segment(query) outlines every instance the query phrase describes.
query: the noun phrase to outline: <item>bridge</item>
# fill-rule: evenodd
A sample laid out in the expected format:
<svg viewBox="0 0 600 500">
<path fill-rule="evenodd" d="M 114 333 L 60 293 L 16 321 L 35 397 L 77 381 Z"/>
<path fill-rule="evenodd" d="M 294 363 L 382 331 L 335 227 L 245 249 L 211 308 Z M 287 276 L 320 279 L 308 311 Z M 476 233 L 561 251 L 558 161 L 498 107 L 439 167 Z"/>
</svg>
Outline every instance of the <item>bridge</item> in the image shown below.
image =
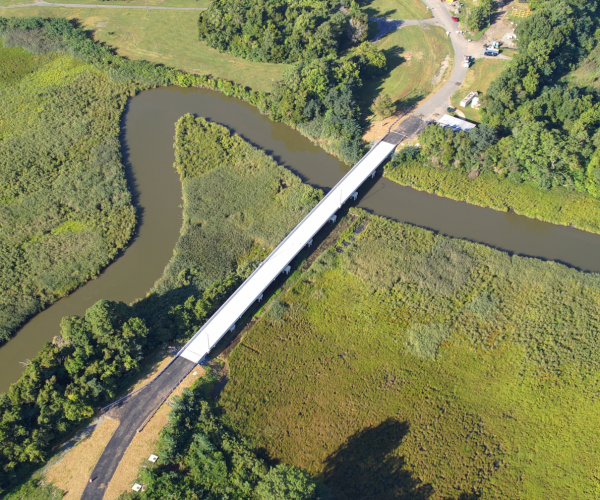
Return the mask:
<svg viewBox="0 0 600 500">
<path fill-rule="evenodd" d="M 349 198 L 357 199 L 357 191 L 368 178 L 375 175 L 377 169 L 390 155 L 402 138 L 400 134 L 390 133 L 375 145 L 322 199 L 270 254 L 259 266 L 195 334 L 170 364 L 147 385 L 103 409 L 120 421 L 120 425 L 111 438 L 91 474 L 92 482 L 87 484 L 81 500 L 102 500 L 107 487 L 135 434 L 141 430 L 173 390 L 211 350 L 226 333 L 234 329 L 238 320 L 256 301 L 262 300 L 264 291 L 282 272 L 290 273 L 290 263 L 306 245 L 310 246 L 313 238 L 320 229 L 330 221 L 335 222 L 336 213 Z"/>
<path fill-rule="evenodd" d="M 266 288 L 283 272 L 289 272 L 290 268 L 289 264 L 304 247 L 311 244 L 314 236 L 328 221 L 335 221 L 336 213 L 351 196 L 356 200 L 358 190 L 368 177 L 374 176 L 377 168 L 392 152 L 398 143 L 395 134 L 388 134 L 382 141 L 378 143 L 335 185 L 311 211 L 287 236 L 214 314 L 192 338 L 181 351 L 180 356 L 196 363 L 206 356 L 210 351 L 227 332 L 235 329 L 236 323 L 255 301 L 260 301 Z"/>
</svg>

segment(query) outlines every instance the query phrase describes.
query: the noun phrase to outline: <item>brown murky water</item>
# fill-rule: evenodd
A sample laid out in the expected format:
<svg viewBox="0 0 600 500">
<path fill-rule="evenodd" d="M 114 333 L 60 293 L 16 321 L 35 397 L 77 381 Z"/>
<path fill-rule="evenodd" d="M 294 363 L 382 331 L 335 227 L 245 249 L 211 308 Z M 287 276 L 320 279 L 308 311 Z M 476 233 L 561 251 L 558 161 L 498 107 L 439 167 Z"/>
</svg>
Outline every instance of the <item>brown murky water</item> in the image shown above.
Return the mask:
<svg viewBox="0 0 600 500">
<path fill-rule="evenodd" d="M 134 189 L 140 220 L 136 237 L 125 252 L 97 278 L 36 316 L 23 327 L 14 338 L 0 349 L 0 391 L 5 391 L 20 375 L 22 368 L 19 362 L 32 357 L 58 332 L 61 318 L 66 315 L 83 314 L 87 308 L 100 299 L 119 300 L 129 303 L 144 296 L 162 272 L 170 257 L 178 236 L 181 223 L 181 194 L 179 180 L 172 166 L 174 160 L 173 149 L 174 124 L 184 113 L 192 113 L 224 125 L 275 157 L 279 163 L 289 168 L 313 186 L 328 190 L 341 178 L 348 168 L 287 126 L 272 122 L 248 104 L 212 91 L 170 87 L 146 91 L 132 99 L 124 116 L 122 144 L 130 184 Z M 571 228 L 553 225 L 513 214 L 494 211 L 416 191 L 379 177 L 360 190 L 359 206 L 380 215 L 434 230 L 449 236 L 467 239 L 518 254 L 559 261 L 582 270 L 600 272 L 600 237 Z"/>
</svg>

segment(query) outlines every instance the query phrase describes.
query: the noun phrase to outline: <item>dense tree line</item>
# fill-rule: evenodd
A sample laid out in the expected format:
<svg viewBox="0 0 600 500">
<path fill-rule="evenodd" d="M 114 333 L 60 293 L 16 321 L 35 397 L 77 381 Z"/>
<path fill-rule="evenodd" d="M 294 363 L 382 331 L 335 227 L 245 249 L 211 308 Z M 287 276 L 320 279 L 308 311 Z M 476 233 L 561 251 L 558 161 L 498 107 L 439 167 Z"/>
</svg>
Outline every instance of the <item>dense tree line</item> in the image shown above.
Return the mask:
<svg viewBox="0 0 600 500">
<path fill-rule="evenodd" d="M 519 51 L 499 77 L 492 83 L 483 101 L 482 125 L 467 133 L 453 133 L 432 125 L 421 137 L 422 154 L 418 159 L 434 165 L 461 169 L 474 175 L 485 170 L 493 171 L 516 182 L 532 181 L 544 189 L 561 186 L 600 197 L 600 103 L 594 90 L 574 86 L 565 77 L 585 61 L 598 42 L 598 15 L 597 2 L 548 0 L 539 4 L 532 15 L 520 23 L 516 30 L 519 42 Z"/>
<path fill-rule="evenodd" d="M 239 0 L 217 0 L 199 16 L 199 38 L 218 50 L 260 62 L 298 62 L 277 84 L 265 108 L 273 118 L 291 123 L 303 133 L 346 161 L 353 162 L 361 157 L 361 130 L 355 96 L 364 78 L 370 78 L 385 69 L 386 62 L 384 54 L 366 41 L 369 20 L 354 0 L 346 5 L 328 0 L 278 0 L 274 2 Z M 359 45 L 350 55 L 342 56 L 340 48 Z"/>
<path fill-rule="evenodd" d="M 360 158 L 362 150 L 362 130 L 359 122 L 360 114 L 355 95 L 360 88 L 363 78 L 369 78 L 385 69 L 386 60 L 384 54 L 368 42 L 363 42 L 351 57 L 339 61 L 331 58 L 316 59 L 309 62 L 299 62 L 286 71 L 281 81 L 277 82 L 270 97 L 269 112 L 274 119 L 288 122 L 292 124 L 307 136 L 320 142 L 326 141 L 326 148 L 337 152 L 344 161 L 354 162 Z"/>
<path fill-rule="evenodd" d="M 186 114 L 176 125 L 176 168 L 182 180 L 184 204 L 184 225 L 172 259 L 155 287 L 147 297 L 131 306 L 102 300 L 88 310 L 84 317 L 67 317 L 62 320 L 60 333 L 27 366 L 22 377 L 4 394 L 0 395 L 0 491 L 46 459 L 53 445 L 94 413 L 98 406 L 114 397 L 130 383 L 137 372 L 142 359 L 168 342 L 182 342 L 188 339 L 256 267 L 267 254 L 262 248 L 274 248 L 319 200 L 320 192 L 303 184 L 299 178 L 279 165 L 263 152 L 230 133 L 225 127 Z"/>
<path fill-rule="evenodd" d="M 161 433 L 158 449 L 160 460 L 157 467 L 141 470 L 141 481 L 146 491 L 123 495 L 122 499 L 141 500 L 180 498 L 218 500 L 225 498 L 256 500 L 308 500 L 323 497 L 317 493 L 317 487 L 313 480 L 301 469 L 283 464 L 272 466 L 256 456 L 247 440 L 236 432 L 207 400 L 205 395 L 210 387 L 210 380 L 201 380 L 191 389 L 185 389 L 181 397 L 176 399 L 169 415 L 169 423 Z"/>
<path fill-rule="evenodd" d="M 335 0 L 311 0 L 307 1 L 293 0 L 258 1 L 244 0 L 218 0 L 211 3 L 209 8 L 200 14 L 198 25 L 200 39 L 217 50 L 256 61 L 280 63 L 315 59 L 329 56 L 338 57 L 340 46 L 363 42 L 367 38 L 368 19 L 354 0 L 345 7 Z"/>
</svg>

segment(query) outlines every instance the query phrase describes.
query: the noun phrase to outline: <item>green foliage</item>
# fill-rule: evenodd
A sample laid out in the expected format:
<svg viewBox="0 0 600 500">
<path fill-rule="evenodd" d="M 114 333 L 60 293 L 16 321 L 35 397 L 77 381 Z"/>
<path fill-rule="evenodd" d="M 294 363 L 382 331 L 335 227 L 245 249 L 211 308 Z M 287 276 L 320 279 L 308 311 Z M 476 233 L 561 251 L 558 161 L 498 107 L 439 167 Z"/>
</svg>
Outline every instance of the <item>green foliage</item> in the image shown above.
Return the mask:
<svg viewBox="0 0 600 500">
<path fill-rule="evenodd" d="M 267 252 L 257 254 L 256 247 L 274 248 L 319 200 L 320 192 L 302 184 L 299 178 L 280 166 L 271 158 L 219 125 L 186 114 L 176 125 L 176 168 L 182 179 L 184 203 L 184 224 L 173 257 L 156 286 L 147 297 L 131 306 L 101 300 L 88 310 L 83 318 L 77 316 L 64 318 L 61 324 L 61 335 L 54 338 L 27 367 L 22 378 L 0 397 L 0 488 L 4 488 L 18 477 L 45 460 L 51 446 L 71 431 L 78 423 L 91 416 L 98 405 L 112 399 L 138 371 L 140 360 L 165 342 L 186 341 L 245 279 Z M 68 221 L 49 232 L 53 237 L 62 238 L 81 233 L 83 226 L 74 221 Z"/>
<path fill-rule="evenodd" d="M 31 479 L 5 496 L 5 500 L 59 500 L 63 498 L 64 492 L 53 486 L 39 479 Z"/>
<path fill-rule="evenodd" d="M 475 179 L 466 179 L 463 170 L 456 168 L 447 169 L 433 168 L 425 163 L 404 158 L 400 153 L 396 160 L 386 166 L 386 176 L 399 183 L 432 193 L 481 206 L 485 206 L 504 211 L 511 209 L 520 214 L 557 224 L 568 225 L 591 232 L 600 233 L 600 201 L 585 193 L 576 193 L 563 187 L 557 187 L 547 191 L 542 190 L 532 182 L 515 183 L 493 172 L 484 172 Z"/>
<path fill-rule="evenodd" d="M 44 29 L 14 30 L 4 32 L 4 48 L 0 48 L 0 65 L 12 69 L 0 72 L 0 238 L 0 341 L 7 340 L 24 320 L 96 275 L 127 243 L 133 232 L 136 220 L 121 161 L 119 139 L 119 117 L 134 86 L 127 83 L 118 83 L 92 66 L 57 54 L 33 55 L 20 48 L 7 48 L 20 43 L 36 54 L 56 48 L 56 44 L 45 44 Z"/>
<path fill-rule="evenodd" d="M 308 500 L 317 498 L 316 485 L 306 473 L 296 467 L 280 464 L 271 468 L 253 452 L 247 440 L 235 432 L 214 410 L 203 396 L 203 386 L 208 382 L 200 380 L 192 389 L 185 389 L 181 397 L 175 399 L 173 410 L 169 413 L 169 424 L 162 430 L 159 444 L 161 460 L 159 465 L 141 472 L 141 481 L 145 486 L 144 492 L 125 495 L 123 499 L 148 499 L 181 498 L 216 500 L 227 498 L 263 500 Z"/>
<path fill-rule="evenodd" d="M 275 86 L 265 108 L 273 119 L 290 123 L 304 134 L 347 162 L 355 162 L 361 157 L 361 131 L 355 99 L 356 89 L 362 85 L 362 79 L 371 78 L 383 71 L 386 65 L 385 55 L 366 40 L 368 28 L 368 18 L 354 1 L 341 9 L 339 3 L 328 0 L 313 0 L 306 2 L 296 0 L 258 1 L 219 0 L 199 15 L 199 36 L 213 48 L 256 61 L 271 62 L 300 62 L 289 70 Z M 362 42 L 355 55 L 342 57 L 339 49 L 344 39 L 355 45 Z"/>
<path fill-rule="evenodd" d="M 551 0 L 540 4 L 531 16 L 520 22 L 516 31 L 519 42 L 519 52 L 502 73 L 490 86 L 483 102 L 482 121 L 498 129 L 502 138 L 497 146 L 488 149 L 486 155 L 504 172 L 516 180 L 532 180 L 544 189 L 559 185 L 582 191 L 588 190 L 595 174 L 586 170 L 598 145 L 600 125 L 600 105 L 591 93 L 567 84 L 561 79 L 583 61 L 598 42 L 594 35 L 598 27 L 598 13 L 595 3 L 574 1 Z"/>
<path fill-rule="evenodd" d="M 482 30 L 489 24 L 490 16 L 497 11 L 497 2 L 494 0 L 480 0 L 480 2 L 471 8 L 467 18 L 467 26 L 469 30 L 474 32 Z"/>
<path fill-rule="evenodd" d="M 86 311 L 85 317 L 65 317 L 61 323 L 61 333 L 45 346 L 38 356 L 29 363 L 20 379 L 10 387 L 8 393 L 0 395 L 0 459 L 1 475 L 0 488 L 4 487 L 29 469 L 32 465 L 45 460 L 51 444 L 67 433 L 77 423 L 91 416 L 99 403 L 115 396 L 125 377 L 136 370 L 147 340 L 148 330 L 144 321 L 138 317 L 133 316 L 133 311 L 123 303 L 100 301 Z"/>
<path fill-rule="evenodd" d="M 597 487 L 597 464 L 593 457 L 600 442 L 596 429 L 600 424 L 596 395 L 600 387 L 600 276 L 582 273 L 555 263 L 513 256 L 477 244 L 444 238 L 425 230 L 360 213 L 356 224 L 368 224 L 360 234 L 347 232 L 337 244 L 344 252 L 326 251 L 281 299 L 290 305 L 286 321 L 278 324 L 265 317 L 254 323 L 247 340 L 257 351 L 236 348 L 229 359 L 231 378 L 219 401 L 227 417 L 244 435 L 252 435 L 274 458 L 322 475 L 336 498 L 464 498 L 456 492 L 471 492 L 481 498 L 547 498 L 549 490 L 558 498 L 592 498 Z M 426 266 L 434 270 L 424 276 Z"/>
<path fill-rule="evenodd" d="M 420 139 L 424 151 L 423 162 L 451 169 L 458 169 L 473 176 L 485 171 L 493 171 L 502 178 L 507 178 L 515 183 L 532 182 L 544 190 L 560 187 L 598 197 L 599 191 L 596 151 L 600 143 L 600 107 L 593 89 L 578 88 L 576 84 L 587 84 L 583 74 L 591 72 L 584 67 L 593 63 L 597 45 L 596 31 L 599 25 L 598 11 L 594 2 L 548 0 L 539 4 L 532 15 L 520 22 L 517 28 L 519 51 L 489 87 L 482 101 L 482 125 L 466 134 L 443 131 L 438 127 L 428 127 Z M 583 69 L 576 70 L 581 63 Z"/>
<path fill-rule="evenodd" d="M 422 324 L 418 323 L 412 325 L 407 332 L 407 343 L 410 350 L 414 355 L 424 358 L 435 359 L 441 343 L 449 337 L 450 333 L 450 329 L 447 324 L 434 323 Z"/>
<path fill-rule="evenodd" d="M 349 9 L 339 10 L 339 3 L 329 0 L 313 0 L 306 2 L 297 0 L 251 1 L 220 0 L 212 3 L 208 9 L 200 14 L 198 25 L 200 39 L 217 50 L 256 61 L 281 63 L 338 56 L 342 35 L 347 34 L 347 38 L 354 43 L 361 42 L 366 38 L 368 18 L 353 0 Z"/>
<path fill-rule="evenodd" d="M 380 119 L 390 117 L 395 111 L 396 107 L 391 98 L 388 94 L 380 94 L 374 101 L 371 107 L 371 111 Z"/>
</svg>

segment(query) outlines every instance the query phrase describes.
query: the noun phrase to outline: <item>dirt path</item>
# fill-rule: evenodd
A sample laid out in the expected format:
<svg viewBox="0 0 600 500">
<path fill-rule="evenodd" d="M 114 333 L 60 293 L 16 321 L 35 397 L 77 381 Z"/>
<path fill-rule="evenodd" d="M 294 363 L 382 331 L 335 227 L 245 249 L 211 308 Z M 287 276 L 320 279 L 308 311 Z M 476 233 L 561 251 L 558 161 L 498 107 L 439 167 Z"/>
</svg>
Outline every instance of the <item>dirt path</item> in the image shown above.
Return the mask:
<svg viewBox="0 0 600 500">
<path fill-rule="evenodd" d="M 164 10 L 196 11 L 206 10 L 206 8 L 180 7 L 147 6 L 134 5 L 130 6 L 124 5 L 109 5 L 87 4 L 54 3 L 49 3 L 43 0 L 39 0 L 34 3 L 28 4 L 21 4 L 6 6 L 0 6 L 0 8 L 11 8 L 34 7 L 63 7 L 86 8 L 132 9 Z"/>
</svg>

